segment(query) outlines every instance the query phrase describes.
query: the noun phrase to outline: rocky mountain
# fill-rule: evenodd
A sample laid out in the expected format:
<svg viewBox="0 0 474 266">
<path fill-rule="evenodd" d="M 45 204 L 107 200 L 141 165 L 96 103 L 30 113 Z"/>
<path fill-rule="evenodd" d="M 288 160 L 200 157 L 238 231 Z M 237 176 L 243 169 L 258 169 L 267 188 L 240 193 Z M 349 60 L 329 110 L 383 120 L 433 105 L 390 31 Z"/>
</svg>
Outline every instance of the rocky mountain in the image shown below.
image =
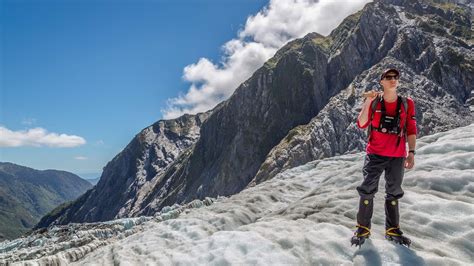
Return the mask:
<svg viewBox="0 0 474 266">
<path fill-rule="evenodd" d="M 98 183 L 90 190 L 72 203 L 58 207 L 46 216 L 42 218 L 37 227 L 46 226 L 52 222 L 59 223 L 67 223 L 71 221 L 91 222 L 109 220 L 117 218 L 136 216 L 142 209 L 142 203 L 157 186 L 169 187 L 169 182 L 161 177 L 169 169 L 174 169 L 172 163 L 194 145 L 199 136 L 200 125 L 208 118 L 210 112 L 193 115 L 184 115 L 176 119 L 168 120 L 161 120 L 144 129 L 111 161 L 105 167 Z"/>
<path fill-rule="evenodd" d="M 155 154 L 169 143 L 157 131 L 146 129 L 128 145 L 126 149 L 107 165 L 97 187 L 69 206 L 56 210 L 55 214 L 44 217 L 37 227 L 74 222 L 97 221 L 129 216 L 152 215 L 165 206 L 181 204 L 206 197 L 227 196 L 237 193 L 247 187 L 269 179 L 284 170 L 317 159 L 364 150 L 366 140 L 365 132 L 357 128 L 355 121 L 361 103 L 360 94 L 377 86 L 380 71 L 388 67 L 395 67 L 401 70 L 400 94 L 412 97 L 415 101 L 419 136 L 446 130 L 471 123 L 473 119 L 469 106 L 474 74 L 474 59 L 472 29 L 473 5 L 468 1 L 400 0 L 378 0 L 365 5 L 363 9 L 347 18 L 327 36 L 312 33 L 288 43 L 249 78 L 237 88 L 231 97 L 206 113 L 206 118 L 195 128 L 193 142 L 178 151 L 164 165 Z M 178 119 L 195 118 L 186 115 Z M 172 120 L 157 123 L 176 123 Z"/>
<path fill-rule="evenodd" d="M 0 162 L 0 240 L 7 238 L 9 239 L 17 237 L 31 229 L 40 219 L 44 215 L 60 204 L 75 199 L 93 186 L 78 176 L 68 172 L 53 170 L 45 170 L 41 171 L 7 162 Z"/>
</svg>

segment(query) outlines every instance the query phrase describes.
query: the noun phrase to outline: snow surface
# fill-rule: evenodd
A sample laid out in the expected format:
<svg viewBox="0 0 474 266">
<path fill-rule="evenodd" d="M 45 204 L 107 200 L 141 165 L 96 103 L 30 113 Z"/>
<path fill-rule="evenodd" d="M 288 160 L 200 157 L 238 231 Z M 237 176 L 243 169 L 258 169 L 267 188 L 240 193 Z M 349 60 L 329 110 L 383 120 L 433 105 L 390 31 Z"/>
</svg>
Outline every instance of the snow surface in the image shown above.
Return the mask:
<svg viewBox="0 0 474 266">
<path fill-rule="evenodd" d="M 208 205 L 185 209 L 180 213 L 166 219 L 152 219 L 135 226 L 141 228 L 135 233 L 97 248 L 71 264 L 89 265 L 250 265 L 473 265 L 474 256 L 474 124 L 464 127 L 424 137 L 417 140 L 417 152 L 414 169 L 406 170 L 403 185 L 405 195 L 400 201 L 401 229 L 414 241 L 409 248 L 384 240 L 384 180 L 382 175 L 376 195 L 371 238 L 360 248 L 350 246 L 350 239 L 353 233 L 359 198 L 356 189 L 362 180 L 362 166 L 365 153 L 350 154 L 314 161 L 286 171 L 267 181 L 230 197 L 220 197 Z M 70 262 L 63 256 L 56 256 L 56 263 Z M 27 261 L 33 264 L 43 264 L 45 258 Z"/>
</svg>

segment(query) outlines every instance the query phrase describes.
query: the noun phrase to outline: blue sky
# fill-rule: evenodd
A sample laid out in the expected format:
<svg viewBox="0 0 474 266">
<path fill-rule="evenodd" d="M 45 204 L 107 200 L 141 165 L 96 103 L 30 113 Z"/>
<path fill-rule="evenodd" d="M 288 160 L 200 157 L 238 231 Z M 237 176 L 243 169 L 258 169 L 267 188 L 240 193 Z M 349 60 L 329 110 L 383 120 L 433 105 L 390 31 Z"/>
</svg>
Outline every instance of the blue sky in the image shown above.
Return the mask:
<svg viewBox="0 0 474 266">
<path fill-rule="evenodd" d="M 256 13 L 267 1 L 250 0 L 230 1 L 8 1 L 2 0 L 0 20 L 1 26 L 1 103 L 0 124 L 12 131 L 25 130 L 36 127 L 44 128 L 49 132 L 80 136 L 86 140 L 85 144 L 77 147 L 63 148 L 42 146 L 0 147 L 0 161 L 8 161 L 39 169 L 62 169 L 86 176 L 100 175 L 102 167 L 118 153 L 143 128 L 162 118 L 160 110 L 165 106 L 167 99 L 187 90 L 189 84 L 182 79 L 183 68 L 203 57 L 218 60 L 220 53 L 219 47 L 234 36 L 249 14 Z M 77 161 L 76 156 L 87 157 Z"/>
<path fill-rule="evenodd" d="M 238 85 L 246 79 L 288 41 L 316 31 L 326 36 L 347 16 L 361 9 L 369 0 L 300 0 L 296 1 L 230 0 L 126 0 L 0 0 L 0 161 L 7 161 L 38 169 L 56 169 L 69 171 L 86 178 L 99 177 L 103 167 L 130 142 L 132 138 L 144 128 L 161 119 L 175 118 L 183 114 L 207 111 L 230 96 Z"/>
</svg>

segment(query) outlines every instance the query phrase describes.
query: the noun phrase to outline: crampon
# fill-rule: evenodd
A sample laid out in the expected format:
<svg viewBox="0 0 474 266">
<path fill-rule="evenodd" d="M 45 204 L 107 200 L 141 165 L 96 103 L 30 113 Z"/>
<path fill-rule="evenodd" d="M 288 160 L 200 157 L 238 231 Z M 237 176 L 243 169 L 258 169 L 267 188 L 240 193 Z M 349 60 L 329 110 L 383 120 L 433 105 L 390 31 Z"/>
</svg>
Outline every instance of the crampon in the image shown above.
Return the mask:
<svg viewBox="0 0 474 266">
<path fill-rule="evenodd" d="M 354 235 L 351 239 L 351 246 L 355 245 L 361 247 L 361 246 L 365 241 L 366 238 L 369 238 L 370 234 L 370 228 L 361 225 L 357 225 L 358 228 L 357 229 L 354 234 Z"/>
<path fill-rule="evenodd" d="M 408 237 L 403 236 L 403 232 L 398 228 L 400 227 L 393 227 L 386 230 L 385 237 L 387 240 L 395 242 L 395 243 L 409 247 L 410 247 L 411 241 Z"/>
</svg>

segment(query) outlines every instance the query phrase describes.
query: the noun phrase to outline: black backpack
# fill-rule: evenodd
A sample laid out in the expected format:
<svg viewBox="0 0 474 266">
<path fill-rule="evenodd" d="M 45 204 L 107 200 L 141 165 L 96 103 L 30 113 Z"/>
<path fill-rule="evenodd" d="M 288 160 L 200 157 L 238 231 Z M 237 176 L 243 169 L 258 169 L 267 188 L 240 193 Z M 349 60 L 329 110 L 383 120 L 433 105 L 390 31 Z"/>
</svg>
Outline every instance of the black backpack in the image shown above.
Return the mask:
<svg viewBox="0 0 474 266">
<path fill-rule="evenodd" d="M 399 145 L 402 135 L 405 135 L 405 141 L 407 141 L 406 122 L 407 124 L 408 119 L 408 115 L 407 113 L 404 125 L 400 125 L 400 113 L 402 112 L 401 108 L 401 104 L 403 104 L 406 114 L 408 109 L 407 98 L 402 96 L 398 96 L 397 101 L 397 110 L 395 119 L 398 121 L 398 126 L 400 130 L 399 134 L 398 135 L 397 146 Z M 370 142 L 371 135 L 372 129 L 373 131 L 372 122 L 373 118 L 376 111 L 377 104 L 382 101 L 382 111 L 381 109 L 382 114 L 381 119 L 383 119 L 385 115 L 385 110 L 383 100 L 383 96 L 381 95 L 377 97 L 376 97 L 371 104 L 370 109 L 371 107 L 371 116 L 369 121 L 369 125 L 367 131 L 368 139 Z M 380 121 L 379 125 L 383 124 Z"/>
</svg>

